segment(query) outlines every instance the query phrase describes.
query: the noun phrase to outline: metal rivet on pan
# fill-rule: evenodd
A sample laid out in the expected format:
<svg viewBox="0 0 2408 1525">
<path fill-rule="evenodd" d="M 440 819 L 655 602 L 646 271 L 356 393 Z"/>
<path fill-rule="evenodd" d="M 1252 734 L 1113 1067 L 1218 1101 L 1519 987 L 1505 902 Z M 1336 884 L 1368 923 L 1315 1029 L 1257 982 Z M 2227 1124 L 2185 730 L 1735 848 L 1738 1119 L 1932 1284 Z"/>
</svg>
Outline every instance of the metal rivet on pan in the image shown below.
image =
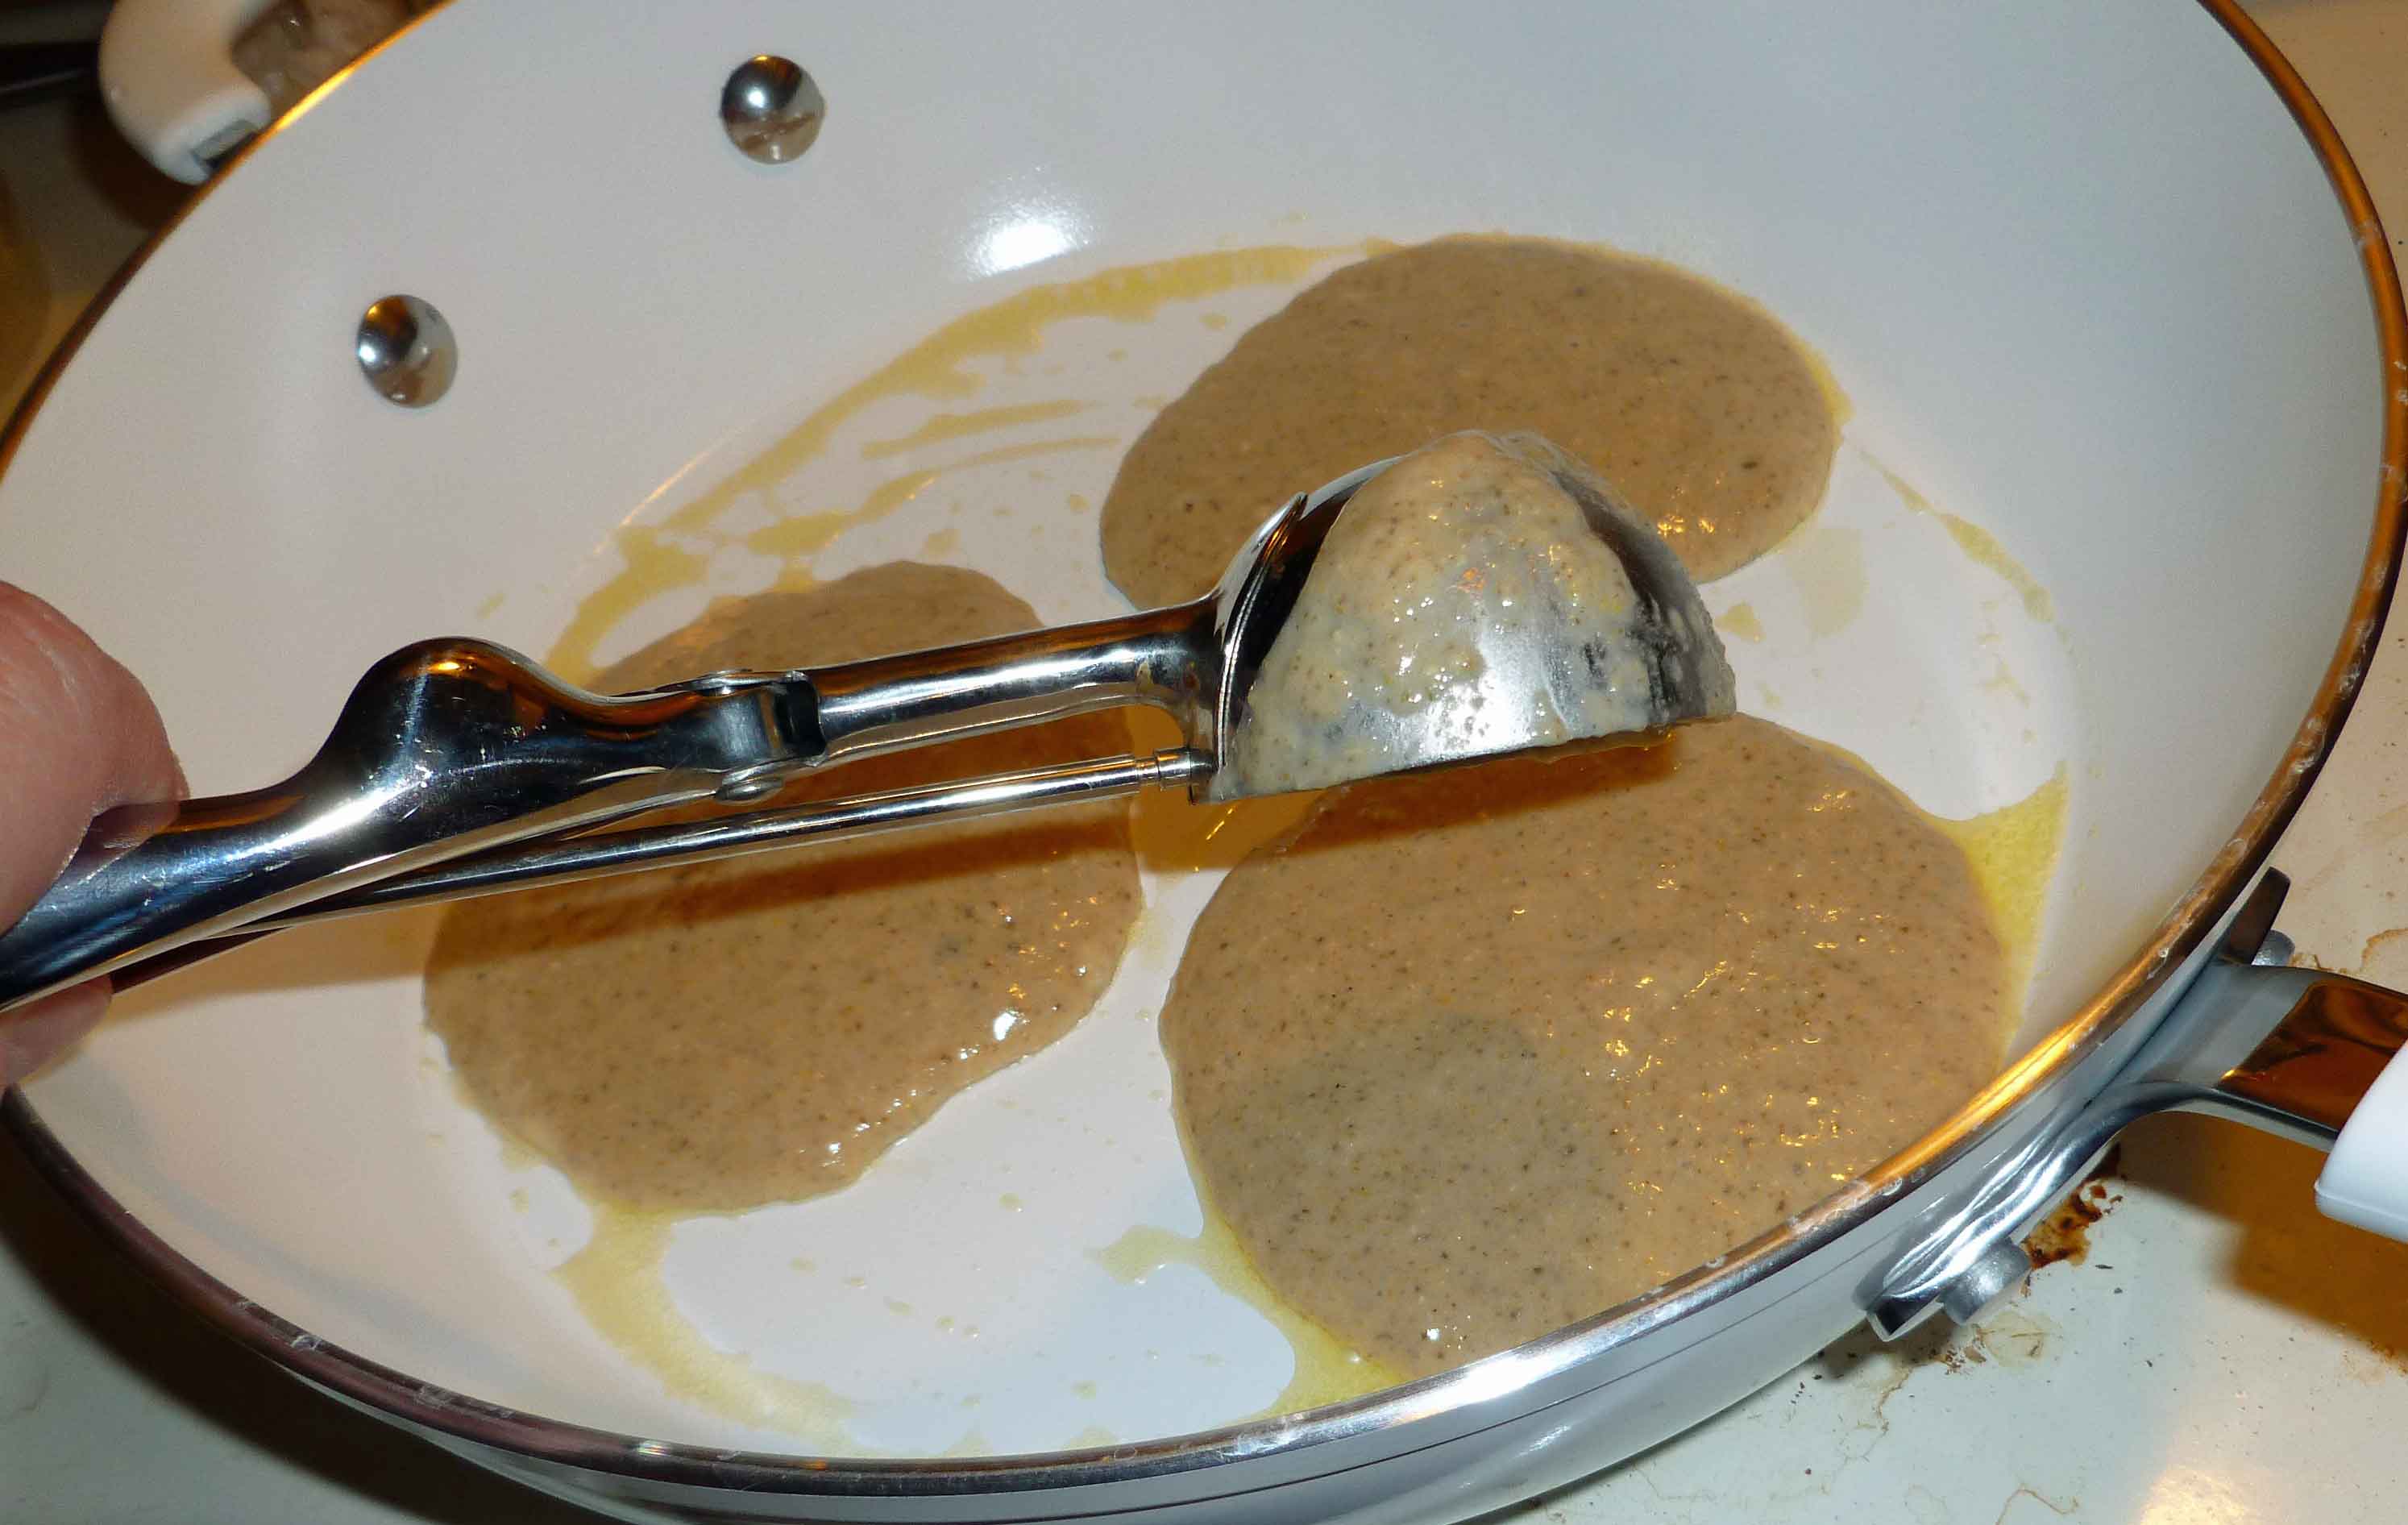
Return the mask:
<svg viewBox="0 0 2408 1525">
<path fill-rule="evenodd" d="M 741 151 L 758 162 L 780 165 L 798 158 L 810 148 L 819 134 L 826 110 L 825 98 L 809 73 L 788 58 L 764 54 L 746 60 L 731 72 L 723 90 L 719 112 L 727 136 Z"/>
<path fill-rule="evenodd" d="M 365 377 L 380 396 L 404 407 L 423 408 L 439 399 L 451 386 L 457 369 L 457 343 L 449 324 L 433 306 L 415 296 L 396 294 L 380 299 L 368 306 L 355 331 L 355 354 Z"/>
</svg>

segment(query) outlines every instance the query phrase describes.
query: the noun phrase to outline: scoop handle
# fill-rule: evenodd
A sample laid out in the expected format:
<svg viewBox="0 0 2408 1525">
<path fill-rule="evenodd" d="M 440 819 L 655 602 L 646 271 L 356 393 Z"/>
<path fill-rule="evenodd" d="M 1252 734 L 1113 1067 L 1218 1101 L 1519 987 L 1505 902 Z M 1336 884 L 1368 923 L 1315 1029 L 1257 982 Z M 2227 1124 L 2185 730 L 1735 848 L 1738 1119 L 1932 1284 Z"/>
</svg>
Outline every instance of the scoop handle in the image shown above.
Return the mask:
<svg viewBox="0 0 2408 1525">
<path fill-rule="evenodd" d="M 283 783 L 237 795 L 116 809 L 97 819 L 62 876 L 0 941 L 0 1010 L 346 889 L 512 842 L 600 825 L 643 812 L 710 798 L 753 798 L 824 755 L 815 694 L 806 674 L 722 674 L 648 693 L 609 698 L 572 686 L 509 650 L 475 640 L 446 640 L 413 644 L 379 663 L 358 683 L 319 753 Z"/>
<path fill-rule="evenodd" d="M 806 670 L 718 673 L 645 693 L 609 698 L 576 688 L 508 649 L 466 638 L 423 642 L 386 657 L 358 683 L 318 755 L 284 783 L 236 796 L 122 808 L 98 819 L 58 882 L 0 940 L 0 1011 L 138 962 L 155 970 L 164 957 L 330 898 L 513 843 L 575 832 L 706 798 L 734 804 L 767 798 L 802 770 L 1125 703 L 1151 703 L 1175 715 L 1191 740 L 1208 741 L 1219 664 L 1214 606 L 1208 601 Z M 1190 781 L 1209 770 L 1209 748 L 1177 775 Z"/>
</svg>

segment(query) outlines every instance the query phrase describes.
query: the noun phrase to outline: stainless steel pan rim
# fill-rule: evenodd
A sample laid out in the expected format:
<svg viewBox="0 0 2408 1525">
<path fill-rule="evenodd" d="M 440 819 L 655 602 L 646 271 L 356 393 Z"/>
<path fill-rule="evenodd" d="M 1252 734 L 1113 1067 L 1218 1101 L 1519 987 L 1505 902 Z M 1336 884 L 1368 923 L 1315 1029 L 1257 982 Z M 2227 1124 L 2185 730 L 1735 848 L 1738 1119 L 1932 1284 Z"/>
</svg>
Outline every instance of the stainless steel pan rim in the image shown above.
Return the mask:
<svg viewBox="0 0 2408 1525">
<path fill-rule="evenodd" d="M 437 1388 L 310 1334 L 218 1281 L 132 1216 L 74 1159 L 20 1090 L 0 1095 L 0 1122 L 34 1165 L 100 1234 L 214 1327 L 302 1379 L 420 1432 L 550 1464 L 653 1484 L 807 1495 L 923 1497 L 1089 1488 L 1197 1471 L 1223 1462 L 1294 1452 L 1469 1407 L 1569 1371 L 1743 1290 L 1862 1227 L 1994 1134 L 2024 1101 L 2095 1052 L 2134 1017 L 2240 899 L 2311 786 L 2355 700 L 2395 586 L 2408 522 L 2408 396 L 2378 377 L 2384 419 L 2369 548 L 2343 638 L 2283 760 L 2219 855 L 2131 960 L 2088 1003 L 1939 1129 L 1787 1224 L 1646 1295 L 1496 1358 L 1376 1395 L 1300 1414 L 1132 1445 L 1014 1456 L 941 1460 L 821 1458 L 709 1449 L 595 1430 L 515 1411 Z M 2408 370 L 2408 318 L 2389 249 L 2367 190 L 2328 116 L 2292 67 L 2234 0 L 2199 0 L 2262 72 L 2323 164 L 2360 256 L 2386 372 Z M 129 259 L 63 342 L 0 434 L 0 472 L 5 470 L 45 396 L 109 304 L 197 204 L 198 195 Z M 269 131 L 294 122 L 348 69 Z"/>
</svg>

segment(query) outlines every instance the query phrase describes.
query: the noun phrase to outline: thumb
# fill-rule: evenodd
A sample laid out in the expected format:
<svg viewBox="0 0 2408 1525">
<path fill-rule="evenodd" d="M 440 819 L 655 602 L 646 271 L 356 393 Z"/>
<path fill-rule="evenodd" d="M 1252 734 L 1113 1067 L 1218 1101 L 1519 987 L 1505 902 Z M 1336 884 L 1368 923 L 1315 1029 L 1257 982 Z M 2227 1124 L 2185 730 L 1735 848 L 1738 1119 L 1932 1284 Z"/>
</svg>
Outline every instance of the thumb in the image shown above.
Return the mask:
<svg viewBox="0 0 2408 1525">
<path fill-rule="evenodd" d="M 184 781 L 156 711 L 141 683 L 50 604 L 10 584 L 0 582 L 0 928 L 14 923 L 65 866 L 95 814 L 121 803 L 180 798 Z M 106 982 L 97 981 L 0 1017 L 0 1084 L 12 1083 L 61 1050 L 95 1019 L 107 1000 Z"/>
</svg>

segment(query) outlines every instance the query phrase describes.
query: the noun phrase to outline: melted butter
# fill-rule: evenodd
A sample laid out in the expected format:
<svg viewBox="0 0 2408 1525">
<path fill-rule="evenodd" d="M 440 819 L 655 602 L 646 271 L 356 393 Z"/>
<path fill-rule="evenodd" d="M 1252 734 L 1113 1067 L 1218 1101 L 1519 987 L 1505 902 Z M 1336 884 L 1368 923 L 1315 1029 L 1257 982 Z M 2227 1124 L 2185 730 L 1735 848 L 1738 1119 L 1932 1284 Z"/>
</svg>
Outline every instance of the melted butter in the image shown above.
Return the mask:
<svg viewBox="0 0 2408 1525">
<path fill-rule="evenodd" d="M 938 412 L 906 435 L 865 445 L 860 453 L 866 459 L 883 458 L 917 448 L 1028 424 L 1058 420 L 1088 410 L 1094 404 L 1067 398 L 960 412 Z"/>
<path fill-rule="evenodd" d="M 1286 794 L 1218 804 L 1198 804 L 1173 791 L 1151 790 L 1134 799 L 1131 813 L 1131 839 L 1141 862 L 1150 869 L 1170 871 L 1231 869 L 1259 848 L 1291 831 L 1310 815 L 1319 796 L 1310 793 Z"/>
<path fill-rule="evenodd" d="M 1933 518 L 1947 533 L 1970 560 L 2000 576 L 2016 593 L 2028 615 L 2036 623 L 2051 623 L 2054 617 L 2053 598 L 2036 578 L 2006 550 L 1991 532 L 1967 519 L 1936 507 L 1930 499 L 1886 465 L 1867 457 L 1911 511 Z"/>
<path fill-rule="evenodd" d="M 1780 560 L 1787 566 L 1802 602 L 1809 636 L 1817 639 L 1831 636 L 1847 627 L 1862 611 L 1870 584 L 1860 530 L 1830 523 L 1812 523 L 1799 529 L 1784 543 Z"/>
<path fill-rule="evenodd" d="M 1286 794 L 1218 804 L 1197 803 L 1178 790 L 1149 789 L 1134 797 L 1130 806 L 1131 841 L 1142 865 L 1158 871 L 1225 870 L 1236 866 L 1255 850 L 1291 831 L 1310 814 L 1318 797 L 1310 793 Z M 1179 728 L 1168 714 L 1146 707 L 1125 711 L 1135 748 L 1142 752 L 1182 745 Z M 1140 924 L 1140 937 L 1156 934 L 1151 908 Z"/>
<path fill-rule="evenodd" d="M 1931 818 L 1964 852 L 1973 870 L 2020 994 L 2037 956 L 2048 887 L 2062 843 L 2069 798 L 2067 768 L 2061 762 L 2050 779 L 2023 799 L 1967 819 Z"/>
<path fill-rule="evenodd" d="M 1866 458 L 1885 479 L 1905 505 L 1914 512 L 1937 516 L 1939 511 L 1927 496 L 1898 473 L 1883 463 L 1868 454 Z"/>
<path fill-rule="evenodd" d="M 2002 658 L 1997 658 L 1991 676 L 1984 681 L 1981 686 L 1986 692 L 1995 692 L 2010 697 L 2019 704 L 2028 708 L 2031 701 L 2029 693 L 2017 679 Z"/>
<path fill-rule="evenodd" d="M 1270 1403 L 1246 1419 L 1292 1413 L 1368 1394 L 1402 1381 L 1398 1373 L 1357 1352 L 1272 1290 L 1251 1263 L 1227 1223 L 1208 1209 L 1200 1234 L 1191 1237 L 1151 1226 L 1135 1226 L 1111 1244 L 1089 1253 L 1107 1273 L 1125 1283 L 1140 1284 L 1166 1266 L 1182 1265 L 1202 1273 L 1222 1291 L 1254 1309 L 1279 1332 L 1292 1349 L 1294 1363 L 1290 1379 Z"/>
<path fill-rule="evenodd" d="M 596 1205 L 590 1242 L 554 1273 L 589 1323 L 621 1354 L 659 1379 L 667 1394 L 738 1424 L 795 1436 L 820 1453 L 852 1456 L 873 1455 L 848 1430 L 855 1405 L 824 1386 L 762 1370 L 746 1356 L 719 1349 L 679 1310 L 663 1273 L 675 1220 L 668 1215 L 639 1213 Z"/>
<path fill-rule="evenodd" d="M 977 453 L 940 467 L 904 473 L 877 485 L 857 504 L 848 509 L 789 515 L 748 533 L 744 543 L 749 550 L 796 562 L 821 550 L 846 529 L 880 519 L 910 501 L 946 475 L 968 469 L 1078 452 L 1116 448 L 1121 440 L 1113 436 L 1082 436 L 1024 442 Z"/>
<path fill-rule="evenodd" d="M 631 614 L 661 592 L 702 584 L 708 572 L 709 558 L 682 545 L 655 526 L 629 521 L 614 533 L 613 545 L 623 565 L 607 583 L 582 598 L 566 628 L 547 655 L 547 665 L 569 681 L 591 685 L 601 668 L 595 655 L 604 639 Z"/>
<path fill-rule="evenodd" d="M 2016 592 L 2028 616 L 2036 622 L 2048 623 L 2054 619 L 2053 601 L 2048 593 L 1988 530 L 1958 515 L 1934 510 L 1937 519 L 1970 559 L 1996 573 Z"/>
<path fill-rule="evenodd" d="M 969 364 L 980 359 L 1013 360 L 1035 352 L 1052 324 L 1082 317 L 1141 323 L 1170 303 L 1199 299 L 1240 286 L 1297 283 L 1334 259 L 1373 252 L 1383 245 L 1367 244 L 1331 248 L 1275 246 L 1213 252 L 1102 271 L 1081 280 L 1033 286 L 952 321 L 820 407 L 766 449 L 657 523 L 625 522 L 613 538 L 624 565 L 599 588 L 583 599 L 547 658 L 551 666 L 574 681 L 586 681 L 597 670 L 601 644 L 624 617 L 663 592 L 701 583 L 709 559 L 677 541 L 698 534 L 748 493 L 777 502 L 778 488 L 824 452 L 839 427 L 879 401 L 911 396 L 943 403 L 972 397 L 982 384 Z M 767 547 L 792 557 L 819 549 L 865 511 L 877 512 L 880 502 L 806 512 L 809 527 L 767 534 Z M 883 485 L 887 506 L 906 500 L 928 484 L 907 477 Z M 1028 421 L 1015 417 L 979 424 L 979 430 Z M 966 424 L 948 440 L 977 431 Z"/>
<path fill-rule="evenodd" d="M 1732 639 L 1752 643 L 1761 643 L 1766 638 L 1766 631 L 1760 617 L 1750 602 L 1741 602 L 1728 609 L 1717 623 L 1717 628 L 1724 634 Z"/>
</svg>

